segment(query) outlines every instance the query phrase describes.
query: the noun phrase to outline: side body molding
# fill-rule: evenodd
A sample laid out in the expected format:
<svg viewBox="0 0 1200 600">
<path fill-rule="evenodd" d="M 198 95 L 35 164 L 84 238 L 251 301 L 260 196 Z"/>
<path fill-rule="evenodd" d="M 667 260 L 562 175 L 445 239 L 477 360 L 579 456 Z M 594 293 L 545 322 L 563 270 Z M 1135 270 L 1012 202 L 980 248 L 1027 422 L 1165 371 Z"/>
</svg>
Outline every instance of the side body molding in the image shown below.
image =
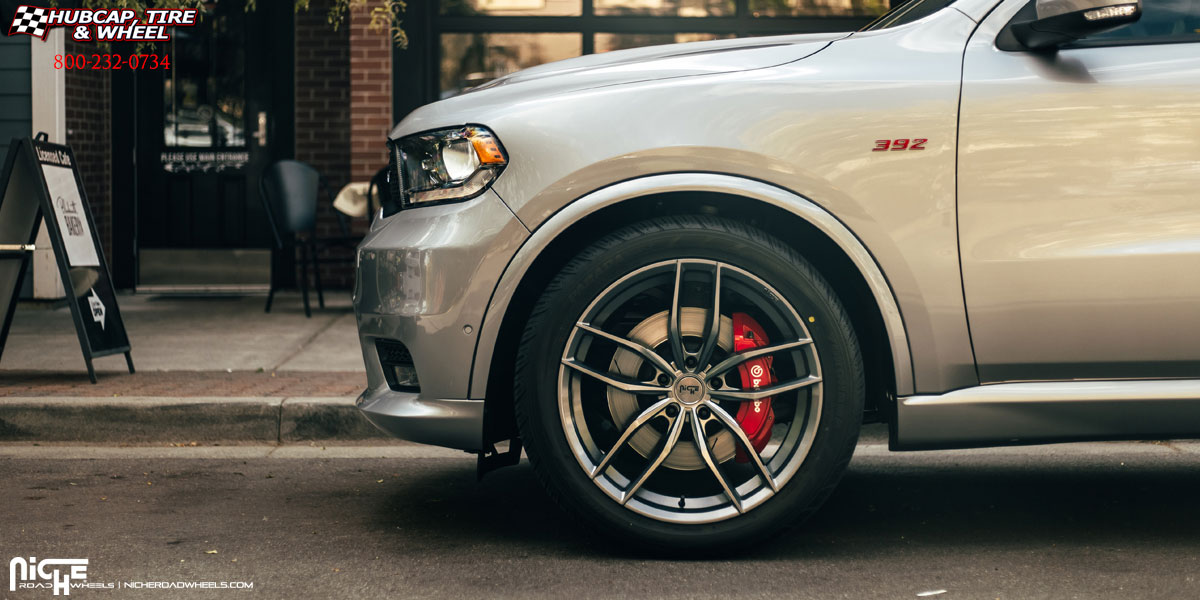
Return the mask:
<svg viewBox="0 0 1200 600">
<path fill-rule="evenodd" d="M 671 173 L 628 180 L 591 192 L 563 208 L 537 228 L 509 262 L 492 296 L 484 316 L 478 337 L 471 381 L 470 398 L 484 398 L 492 359 L 501 324 L 516 290 L 528 270 L 544 248 L 576 222 L 590 214 L 619 203 L 668 192 L 713 192 L 737 195 L 784 209 L 804 219 L 835 241 L 853 262 L 868 284 L 883 317 L 895 369 L 897 394 L 902 396 L 914 393 L 912 360 L 907 336 L 897 301 L 885 277 L 874 259 L 854 234 L 836 218 L 808 199 L 766 183 L 729 175 L 709 173 Z"/>
<path fill-rule="evenodd" d="M 1164 439 L 1195 438 L 1200 436 L 1200 379 L 1166 379 L 1162 380 L 1112 380 L 1019 382 L 990 384 L 961 389 L 943 394 L 900 397 L 897 409 L 897 419 L 890 445 L 892 450 L 916 450 L 1117 439 Z"/>
</svg>

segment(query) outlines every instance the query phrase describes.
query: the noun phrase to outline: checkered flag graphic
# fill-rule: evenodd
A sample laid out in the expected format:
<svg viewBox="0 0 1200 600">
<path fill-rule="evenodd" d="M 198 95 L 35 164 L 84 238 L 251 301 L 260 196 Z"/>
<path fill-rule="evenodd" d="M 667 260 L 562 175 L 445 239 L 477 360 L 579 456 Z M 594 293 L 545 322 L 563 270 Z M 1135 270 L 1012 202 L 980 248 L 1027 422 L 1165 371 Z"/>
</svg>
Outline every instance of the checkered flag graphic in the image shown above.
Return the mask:
<svg viewBox="0 0 1200 600">
<path fill-rule="evenodd" d="M 49 12 L 47 8 L 24 5 L 18 7 L 7 35 L 25 34 L 44 39 L 49 29 L 45 24 Z"/>
</svg>

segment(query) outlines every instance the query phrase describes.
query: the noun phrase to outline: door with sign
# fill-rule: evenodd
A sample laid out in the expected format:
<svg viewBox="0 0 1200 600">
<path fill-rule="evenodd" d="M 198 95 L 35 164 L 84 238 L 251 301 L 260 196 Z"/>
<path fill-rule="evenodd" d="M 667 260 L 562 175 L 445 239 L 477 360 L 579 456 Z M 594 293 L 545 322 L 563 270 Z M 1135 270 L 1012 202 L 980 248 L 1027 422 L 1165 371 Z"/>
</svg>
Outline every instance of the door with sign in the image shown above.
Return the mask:
<svg viewBox="0 0 1200 600">
<path fill-rule="evenodd" d="M 219 292 L 265 290 L 269 285 L 272 236 L 258 192 L 258 177 L 273 160 L 291 157 L 294 92 L 291 78 L 294 48 L 291 43 L 293 14 L 290 3 L 261 3 L 248 12 L 242 0 L 206 4 L 197 27 L 177 28 L 163 50 L 170 56 L 171 69 L 136 72 L 137 287 L 139 291 Z"/>
</svg>

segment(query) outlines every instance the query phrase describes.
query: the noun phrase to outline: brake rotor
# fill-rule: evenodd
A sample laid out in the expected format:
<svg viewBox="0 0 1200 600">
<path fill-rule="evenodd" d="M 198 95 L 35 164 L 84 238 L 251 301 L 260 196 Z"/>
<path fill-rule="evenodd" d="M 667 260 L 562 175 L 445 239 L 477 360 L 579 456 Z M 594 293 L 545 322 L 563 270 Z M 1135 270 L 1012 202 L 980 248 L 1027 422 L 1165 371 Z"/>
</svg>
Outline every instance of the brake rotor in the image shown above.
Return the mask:
<svg viewBox="0 0 1200 600">
<path fill-rule="evenodd" d="M 627 337 L 649 348 L 656 348 L 668 342 L 668 311 L 663 311 L 646 318 L 631 330 Z M 637 396 L 608 386 L 608 404 L 612 418 L 619 430 L 623 430 L 645 407 L 639 405 Z M 696 446 L 689 443 L 679 443 L 663 463 L 667 467 L 679 470 L 697 470 L 707 468 Z M 682 337 L 703 338 L 708 321 L 708 311 L 697 307 L 681 307 L 680 329 Z M 619 348 L 614 355 L 608 370 L 636 379 L 645 359 L 634 352 Z M 656 448 L 664 434 L 651 426 L 644 426 L 630 438 L 629 445 L 644 457 L 648 457 Z M 735 456 L 736 449 L 733 434 L 723 429 L 708 439 L 713 458 L 719 464 Z M 718 346 L 727 353 L 733 350 L 733 323 L 729 317 L 721 316 L 718 335 Z"/>
</svg>

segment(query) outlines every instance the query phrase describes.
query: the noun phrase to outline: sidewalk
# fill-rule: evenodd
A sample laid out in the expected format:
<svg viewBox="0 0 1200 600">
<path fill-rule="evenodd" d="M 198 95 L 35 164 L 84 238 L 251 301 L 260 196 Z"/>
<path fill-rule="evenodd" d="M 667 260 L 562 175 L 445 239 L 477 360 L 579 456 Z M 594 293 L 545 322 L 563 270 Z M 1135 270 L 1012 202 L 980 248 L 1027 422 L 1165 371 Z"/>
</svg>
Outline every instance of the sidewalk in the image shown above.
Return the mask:
<svg viewBox="0 0 1200 600">
<path fill-rule="evenodd" d="M 298 294 L 278 293 L 271 313 L 263 313 L 264 297 L 179 297 L 124 295 L 117 297 L 132 347 L 132 355 L 138 371 L 285 371 L 364 372 L 348 292 L 329 292 L 325 310 L 314 309 L 312 319 L 305 318 Z M 23 303 L 17 309 L 7 344 L 0 359 L 0 371 L 50 371 L 60 375 L 82 375 L 86 380 L 86 369 L 68 307 L 54 309 Z M 123 356 L 99 358 L 95 363 L 98 374 L 126 372 Z"/>
<path fill-rule="evenodd" d="M 327 293 L 327 308 L 305 319 L 298 294 L 278 294 L 271 313 L 263 313 L 264 297 L 176 297 L 123 295 L 119 299 L 137 373 L 128 375 L 122 355 L 96 359 L 98 384 L 90 384 L 68 307 L 20 304 L 0 364 L 0 441 L 119 443 L 274 443 L 308 440 L 337 441 L 385 438 L 359 415 L 352 402 L 367 385 L 353 317 L 347 292 Z"/>
</svg>

